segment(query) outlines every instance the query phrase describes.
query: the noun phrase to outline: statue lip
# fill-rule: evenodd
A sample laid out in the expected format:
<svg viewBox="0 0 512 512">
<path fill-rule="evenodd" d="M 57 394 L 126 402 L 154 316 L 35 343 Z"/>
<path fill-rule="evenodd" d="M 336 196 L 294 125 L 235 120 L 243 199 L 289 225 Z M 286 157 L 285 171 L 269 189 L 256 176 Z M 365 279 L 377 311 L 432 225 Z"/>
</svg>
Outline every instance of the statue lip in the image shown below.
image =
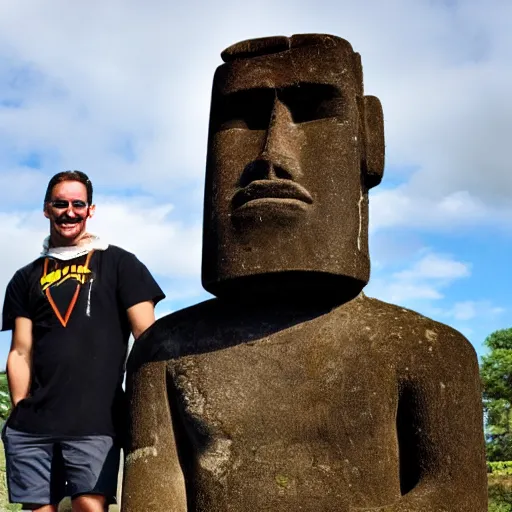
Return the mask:
<svg viewBox="0 0 512 512">
<path fill-rule="evenodd" d="M 237 191 L 234 195 L 232 201 L 232 205 L 234 209 L 238 209 L 249 203 L 257 201 L 259 203 L 269 202 L 286 204 L 297 203 L 313 204 L 313 199 L 310 193 L 301 185 L 289 179 L 267 179 L 265 180 L 256 180 L 252 182 L 247 186 Z"/>
</svg>

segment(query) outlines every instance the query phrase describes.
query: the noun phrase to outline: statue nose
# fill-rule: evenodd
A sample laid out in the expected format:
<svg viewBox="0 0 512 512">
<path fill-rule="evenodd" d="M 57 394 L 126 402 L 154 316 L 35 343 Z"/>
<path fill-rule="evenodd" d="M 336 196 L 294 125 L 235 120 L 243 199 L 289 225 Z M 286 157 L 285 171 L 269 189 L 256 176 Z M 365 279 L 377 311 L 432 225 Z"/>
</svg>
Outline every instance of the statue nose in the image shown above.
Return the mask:
<svg viewBox="0 0 512 512">
<path fill-rule="evenodd" d="M 274 155 L 278 155 L 282 154 L 289 155 L 294 154 L 296 149 L 293 142 L 297 135 L 297 128 L 293 121 L 292 115 L 288 108 L 279 99 L 275 98 L 271 114 L 264 147 L 261 156 L 267 156 L 270 158 Z"/>
<path fill-rule="evenodd" d="M 295 180 L 301 175 L 299 162 L 300 140 L 299 128 L 294 124 L 292 116 L 288 108 L 277 97 L 274 102 L 266 135 L 264 145 L 260 154 L 254 161 L 247 165 L 239 183 L 243 187 L 256 180 L 269 179 L 284 179 Z"/>
<path fill-rule="evenodd" d="M 241 178 L 240 182 L 240 186 L 245 187 L 250 183 L 257 180 L 263 180 L 284 179 L 293 180 L 293 175 L 291 171 L 284 167 L 275 163 L 267 158 L 258 158 L 247 165 Z"/>
</svg>

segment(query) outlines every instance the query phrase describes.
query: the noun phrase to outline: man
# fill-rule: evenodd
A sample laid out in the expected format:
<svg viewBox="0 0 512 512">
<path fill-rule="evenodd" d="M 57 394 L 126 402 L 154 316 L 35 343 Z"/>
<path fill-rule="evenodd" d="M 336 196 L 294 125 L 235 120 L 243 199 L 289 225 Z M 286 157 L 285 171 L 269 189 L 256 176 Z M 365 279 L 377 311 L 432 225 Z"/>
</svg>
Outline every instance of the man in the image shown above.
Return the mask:
<svg viewBox="0 0 512 512">
<path fill-rule="evenodd" d="M 165 296 L 146 267 L 132 254 L 107 243 L 86 231 L 87 222 L 94 214 L 92 183 L 83 172 L 67 171 L 56 174 L 49 182 L 44 200 L 44 215 L 50 220 L 50 235 L 45 241 L 41 256 L 15 273 L 7 288 L 4 305 L 2 330 L 13 330 L 12 343 L 7 363 L 8 380 L 14 408 L 3 433 L 6 456 L 9 500 L 40 512 L 56 512 L 59 501 L 66 495 L 72 496 L 73 512 L 102 512 L 115 500 L 124 409 L 122 385 L 125 359 L 130 331 L 136 340 L 154 321 L 154 305 Z"/>
</svg>

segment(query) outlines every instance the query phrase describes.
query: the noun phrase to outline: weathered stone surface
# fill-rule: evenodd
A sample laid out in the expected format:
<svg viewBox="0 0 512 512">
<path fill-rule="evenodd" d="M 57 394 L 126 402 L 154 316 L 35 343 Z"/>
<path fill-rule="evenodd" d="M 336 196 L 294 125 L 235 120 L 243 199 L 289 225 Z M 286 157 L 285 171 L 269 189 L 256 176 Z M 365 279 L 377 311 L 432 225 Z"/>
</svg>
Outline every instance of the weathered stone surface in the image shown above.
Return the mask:
<svg viewBox="0 0 512 512">
<path fill-rule="evenodd" d="M 460 333 L 414 312 L 367 297 L 361 292 L 369 277 L 367 189 L 379 183 L 383 173 L 384 150 L 381 106 L 377 98 L 363 96 L 360 60 L 344 39 L 315 34 L 244 41 L 223 51 L 224 64 L 216 72 L 213 88 L 205 201 L 203 284 L 218 297 L 160 319 L 135 345 L 128 366 L 128 388 L 131 406 L 131 440 L 125 468 L 123 511 L 230 512 L 269 511 L 481 512 L 486 510 L 486 479 L 478 366 L 473 348 Z"/>
<path fill-rule="evenodd" d="M 213 87 L 206 183 L 204 234 L 203 283 L 207 290 L 220 297 L 248 294 L 248 287 L 258 292 L 267 287 L 271 292 L 295 293 L 295 287 L 303 293 L 308 289 L 323 294 L 336 294 L 350 286 L 357 295 L 369 276 L 368 237 L 368 187 L 379 182 L 383 172 L 384 150 L 382 110 L 378 98 L 363 96 L 360 58 L 346 41 L 331 36 L 301 35 L 287 39 L 289 49 L 282 51 L 284 38 L 274 38 L 238 43 L 224 52 L 227 63 L 217 69 Z M 276 280 L 286 280 L 286 285 L 276 285 Z"/>
</svg>

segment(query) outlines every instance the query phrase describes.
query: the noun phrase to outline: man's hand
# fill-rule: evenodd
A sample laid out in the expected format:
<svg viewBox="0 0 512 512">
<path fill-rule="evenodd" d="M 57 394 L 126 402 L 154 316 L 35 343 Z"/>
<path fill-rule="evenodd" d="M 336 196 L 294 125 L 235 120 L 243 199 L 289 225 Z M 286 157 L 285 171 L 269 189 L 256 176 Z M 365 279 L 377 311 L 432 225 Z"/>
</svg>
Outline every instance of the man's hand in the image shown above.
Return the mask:
<svg viewBox="0 0 512 512">
<path fill-rule="evenodd" d="M 137 304 L 127 309 L 128 318 L 130 323 L 132 332 L 136 341 L 142 333 L 155 322 L 154 305 L 153 301 L 146 301 Z"/>
<path fill-rule="evenodd" d="M 7 362 L 7 373 L 10 393 L 12 402 L 15 407 L 20 401 L 29 395 L 31 378 L 32 334 L 32 321 L 24 317 L 17 317 L 15 321 L 12 338 L 11 347 Z"/>
</svg>

